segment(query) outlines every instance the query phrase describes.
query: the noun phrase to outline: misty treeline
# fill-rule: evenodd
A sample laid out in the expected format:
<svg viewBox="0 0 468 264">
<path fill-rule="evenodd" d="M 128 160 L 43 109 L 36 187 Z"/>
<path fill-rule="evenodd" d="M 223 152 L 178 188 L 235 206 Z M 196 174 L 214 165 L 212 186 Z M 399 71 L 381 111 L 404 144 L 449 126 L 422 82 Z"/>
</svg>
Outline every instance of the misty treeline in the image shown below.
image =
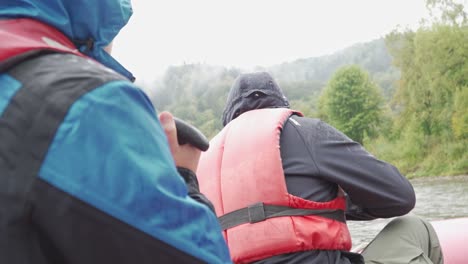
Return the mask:
<svg viewBox="0 0 468 264">
<path fill-rule="evenodd" d="M 331 55 L 315 58 L 303 59 L 270 67 L 257 67 L 252 71 L 268 71 L 279 84 L 293 107 L 301 111 L 306 115 L 315 117 L 318 113 L 318 100 L 323 89 L 334 72 L 342 66 L 355 64 L 359 65 L 369 73 L 374 81 L 381 87 L 388 101 L 393 93 L 394 83 L 399 77 L 399 71 L 391 65 L 391 58 L 385 46 L 384 39 L 379 39 L 368 43 L 358 44 Z M 210 138 L 222 129 L 221 116 L 227 97 L 228 92 L 236 77 L 241 73 L 247 72 L 241 69 L 203 64 L 185 64 L 187 65 L 169 67 L 162 78 L 158 79 L 151 87 L 146 87 L 151 93 L 151 98 L 158 111 L 169 110 L 177 116 L 186 120 L 198 127 Z"/>
<path fill-rule="evenodd" d="M 433 15 L 429 20 L 421 22 L 418 30 L 396 29 L 384 38 L 355 45 L 330 55 L 313 58 L 306 58 L 269 67 L 258 67 L 253 71 L 267 71 L 276 79 L 288 98 L 293 109 L 299 110 L 307 116 L 320 118 L 337 127 L 353 139 L 360 142 L 378 158 L 391 162 L 409 177 L 436 175 L 468 174 L 468 29 L 467 14 L 462 4 L 452 0 L 427 0 L 427 6 Z M 222 129 L 221 118 L 228 91 L 234 80 L 244 70 L 236 68 L 202 64 L 189 64 L 168 68 L 163 77 L 144 89 L 149 90 L 157 111 L 167 110 L 196 126 L 210 138 Z"/>
</svg>

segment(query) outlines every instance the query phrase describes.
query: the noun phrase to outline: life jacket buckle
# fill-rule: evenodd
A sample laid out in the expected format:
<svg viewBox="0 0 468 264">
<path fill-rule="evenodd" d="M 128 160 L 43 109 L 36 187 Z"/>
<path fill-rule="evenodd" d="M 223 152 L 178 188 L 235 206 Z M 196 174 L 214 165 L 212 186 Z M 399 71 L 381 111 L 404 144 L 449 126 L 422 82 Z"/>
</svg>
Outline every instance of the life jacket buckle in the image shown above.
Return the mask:
<svg viewBox="0 0 468 264">
<path fill-rule="evenodd" d="M 248 210 L 249 222 L 251 223 L 255 223 L 260 222 L 266 220 L 265 211 L 264 205 L 263 202 L 259 202 L 248 206 Z"/>
</svg>

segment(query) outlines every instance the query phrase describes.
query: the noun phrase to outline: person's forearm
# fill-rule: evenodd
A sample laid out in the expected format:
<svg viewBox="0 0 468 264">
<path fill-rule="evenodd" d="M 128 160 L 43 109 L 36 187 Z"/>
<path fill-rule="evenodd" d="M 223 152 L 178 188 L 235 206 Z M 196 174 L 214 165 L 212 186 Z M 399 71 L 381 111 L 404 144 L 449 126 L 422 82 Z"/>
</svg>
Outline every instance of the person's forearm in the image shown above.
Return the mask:
<svg viewBox="0 0 468 264">
<path fill-rule="evenodd" d="M 395 167 L 390 164 L 377 159 L 363 148 L 361 145 L 348 139 L 345 135 L 330 126 L 322 125 L 322 134 L 320 140 L 316 140 L 310 150 L 314 152 L 313 157 L 315 161 L 321 177 L 325 180 L 338 184 L 348 195 L 353 205 L 350 209 L 349 213 L 351 217 L 360 218 L 367 218 L 371 217 L 382 218 L 392 217 L 402 215 L 407 213 L 414 207 L 415 201 L 415 193 L 410 183 Z M 328 132 L 323 130 L 331 130 Z"/>
<path fill-rule="evenodd" d="M 372 156 L 360 146 L 356 143 L 335 143 L 336 146 L 327 148 L 327 151 L 322 151 L 320 171 L 332 181 L 337 183 L 348 195 L 354 205 L 355 212 L 359 212 L 362 216 L 366 215 L 381 218 L 397 216 L 405 214 L 413 208 L 415 203 L 415 196 L 413 188 L 409 182 L 394 166 L 379 160 Z M 328 160 L 325 160 L 328 155 Z"/>
<path fill-rule="evenodd" d="M 347 194 L 346 195 L 346 212 L 345 212 L 347 221 L 348 220 L 361 221 L 367 221 L 376 219 L 376 217 L 369 214 L 362 208 L 352 202 Z"/>
</svg>

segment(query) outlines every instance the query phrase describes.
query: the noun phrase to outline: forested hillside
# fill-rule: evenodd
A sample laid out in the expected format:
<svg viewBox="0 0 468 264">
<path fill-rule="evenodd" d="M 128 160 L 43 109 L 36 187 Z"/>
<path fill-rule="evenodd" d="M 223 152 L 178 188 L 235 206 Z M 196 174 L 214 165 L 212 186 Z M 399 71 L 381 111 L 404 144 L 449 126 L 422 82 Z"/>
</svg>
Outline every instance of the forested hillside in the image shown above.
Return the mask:
<svg viewBox="0 0 468 264">
<path fill-rule="evenodd" d="M 255 71 L 269 71 L 280 85 L 289 99 L 293 108 L 300 110 L 307 116 L 318 117 L 341 129 L 358 141 L 378 157 L 394 164 L 409 177 L 433 175 L 468 174 L 468 26 L 466 8 L 455 0 L 427 0 L 427 6 L 435 15 L 416 30 L 393 31 L 384 38 L 365 43 L 360 43 L 330 55 L 312 58 L 306 58 L 265 68 L 259 67 Z M 228 91 L 235 78 L 245 70 L 202 64 L 192 64 L 169 68 L 163 77 L 145 90 L 151 90 L 152 99 L 158 111 L 167 110 L 197 126 L 210 138 L 222 129 L 221 116 Z M 348 111 L 349 100 L 354 99 L 348 93 L 357 92 L 375 99 L 359 100 L 359 111 Z"/>
<path fill-rule="evenodd" d="M 285 84 L 293 84 L 297 82 L 318 82 L 324 84 L 328 81 L 334 72 L 341 67 L 347 65 L 359 65 L 369 73 L 377 84 L 382 88 L 388 97 L 392 94 L 394 82 L 399 77 L 398 70 L 391 65 L 392 59 L 386 47 L 384 39 L 378 39 L 373 41 L 365 43 L 359 43 L 330 55 L 313 58 L 300 59 L 293 62 L 278 65 L 265 69 L 270 72 L 281 82 Z"/>
<path fill-rule="evenodd" d="M 385 95 L 389 100 L 394 90 L 394 86 L 399 77 L 399 71 L 391 65 L 391 57 L 385 45 L 384 39 L 379 39 L 366 43 L 360 43 L 330 55 L 313 58 L 299 59 L 295 61 L 269 67 L 257 67 L 255 71 L 269 71 L 278 82 L 288 97 L 293 107 L 300 109 L 307 115 L 317 115 L 317 101 L 323 88 L 332 74 L 342 66 L 356 64 L 368 71 L 372 79 L 382 88 Z M 179 117 L 189 121 L 198 127 L 210 137 L 217 133 L 221 128 L 220 119 L 229 88 L 235 78 L 245 70 L 202 64 L 188 64 L 188 65 L 170 67 L 161 79 L 156 82 L 153 87 L 145 87 L 152 90 L 152 100 L 158 110 L 169 110 Z"/>
</svg>

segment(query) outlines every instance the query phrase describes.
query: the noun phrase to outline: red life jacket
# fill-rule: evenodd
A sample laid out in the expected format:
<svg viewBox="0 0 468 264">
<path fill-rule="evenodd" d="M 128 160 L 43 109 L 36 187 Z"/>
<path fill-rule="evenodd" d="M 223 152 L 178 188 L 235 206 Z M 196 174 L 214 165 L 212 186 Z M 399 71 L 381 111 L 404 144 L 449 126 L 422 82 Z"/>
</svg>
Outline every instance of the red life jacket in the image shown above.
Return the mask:
<svg viewBox="0 0 468 264">
<path fill-rule="evenodd" d="M 22 57 L 26 57 L 43 52 L 52 52 L 71 53 L 80 56 L 89 58 L 78 51 L 75 46 L 66 36 L 56 29 L 48 25 L 36 20 L 25 18 L 21 18 L 17 19 L 0 20 L 0 61 L 4 64 L 13 64 L 18 60 L 25 59 Z"/>
<path fill-rule="evenodd" d="M 288 194 L 281 160 L 279 143 L 282 126 L 292 113 L 303 115 L 290 109 L 278 108 L 248 111 L 229 123 L 210 143 L 210 149 L 202 154 L 197 173 L 201 191 L 212 201 L 223 226 L 223 218 L 230 214 L 238 214 L 233 218 L 246 218 L 231 225 L 227 224 L 227 229 L 222 232 L 229 247 L 233 262 L 244 263 L 264 259 L 275 255 L 310 250 L 351 250 L 351 237 L 344 219 L 345 199 L 340 195 L 330 202 L 315 202 Z M 286 209 L 281 217 L 277 217 L 269 210 Z M 342 221 L 334 220 L 330 215 L 340 214 Z M 310 211 L 317 212 L 326 211 L 323 215 L 310 213 Z M 309 212 L 304 215 L 301 211 Z M 327 211 L 333 212 L 327 215 Z"/>
</svg>

